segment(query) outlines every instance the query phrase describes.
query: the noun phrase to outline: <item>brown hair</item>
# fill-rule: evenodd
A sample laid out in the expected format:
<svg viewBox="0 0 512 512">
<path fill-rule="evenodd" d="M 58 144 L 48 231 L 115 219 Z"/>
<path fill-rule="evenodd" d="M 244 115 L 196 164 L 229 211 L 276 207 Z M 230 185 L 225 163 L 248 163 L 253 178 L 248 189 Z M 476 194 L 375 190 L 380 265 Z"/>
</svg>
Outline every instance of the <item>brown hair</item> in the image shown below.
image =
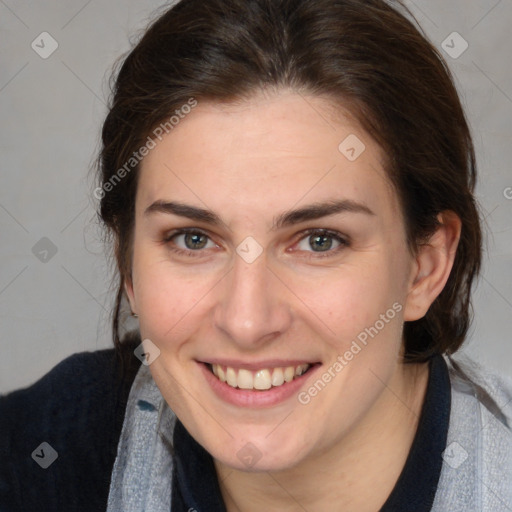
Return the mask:
<svg viewBox="0 0 512 512">
<path fill-rule="evenodd" d="M 382 0 L 182 0 L 155 20 L 122 63 L 114 83 L 110 109 L 103 126 L 99 171 L 102 190 L 100 215 L 113 239 L 118 272 L 117 295 L 113 319 L 114 344 L 121 347 L 123 280 L 131 275 L 131 250 L 137 181 L 137 164 L 106 190 L 106 186 L 144 143 L 153 130 L 192 98 L 222 102 L 246 98 L 265 88 L 288 88 L 301 93 L 326 96 L 349 109 L 387 153 L 386 171 L 397 192 L 403 211 L 408 239 L 412 251 L 427 240 L 438 225 L 437 215 L 444 210 L 452 210 L 462 219 L 462 232 L 453 268 L 446 286 L 422 319 L 406 323 L 404 330 L 406 361 L 422 361 L 437 353 L 454 353 L 463 342 L 471 321 L 470 290 L 481 264 L 481 231 L 478 211 L 473 194 L 476 177 L 475 154 L 467 122 L 449 70 L 439 53 L 401 11 L 406 8 L 396 0 L 395 7 Z"/>
</svg>

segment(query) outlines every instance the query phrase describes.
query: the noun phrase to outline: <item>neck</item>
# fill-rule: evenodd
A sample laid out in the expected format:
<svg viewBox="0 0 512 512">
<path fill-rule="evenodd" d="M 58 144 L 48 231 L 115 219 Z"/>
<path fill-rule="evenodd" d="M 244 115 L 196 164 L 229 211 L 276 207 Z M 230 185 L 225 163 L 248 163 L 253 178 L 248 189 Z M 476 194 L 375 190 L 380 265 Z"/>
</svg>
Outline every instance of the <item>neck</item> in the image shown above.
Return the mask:
<svg viewBox="0 0 512 512">
<path fill-rule="evenodd" d="M 303 510 L 341 510 L 347 512 L 374 512 L 380 509 L 393 489 L 405 464 L 417 429 L 428 381 L 428 363 L 401 365 L 392 380 L 387 384 L 378 400 L 372 408 L 350 432 L 323 453 L 317 453 L 292 468 L 283 471 L 252 473 L 232 469 L 215 460 L 215 464 L 222 495 L 228 512 L 259 512 L 263 510 L 271 512 L 289 512 Z"/>
</svg>

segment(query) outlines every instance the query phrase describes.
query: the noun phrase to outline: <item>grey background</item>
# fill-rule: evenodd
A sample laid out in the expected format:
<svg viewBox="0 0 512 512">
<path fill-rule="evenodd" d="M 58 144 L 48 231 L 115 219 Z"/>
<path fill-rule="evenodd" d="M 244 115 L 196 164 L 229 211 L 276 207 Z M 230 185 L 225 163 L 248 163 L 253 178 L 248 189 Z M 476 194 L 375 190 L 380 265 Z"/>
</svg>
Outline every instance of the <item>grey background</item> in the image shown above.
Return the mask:
<svg viewBox="0 0 512 512">
<path fill-rule="evenodd" d="M 97 147 L 108 92 L 107 81 L 112 63 L 129 48 L 129 38 L 136 36 L 162 2 L 143 0 L 69 0 L 30 2 L 26 0 L 0 0 L 0 340 L 3 356 L 0 360 L 0 393 L 28 385 L 73 352 L 111 347 L 109 315 L 113 297 L 109 284 L 111 276 L 94 210 L 93 183 L 89 173 Z M 512 95 L 511 36 L 512 8 L 511 0 L 417 0 L 408 3 L 430 39 L 440 48 L 453 71 L 472 126 L 480 170 L 478 196 L 488 227 L 487 252 L 483 274 L 475 296 L 476 319 L 465 350 L 480 362 L 512 376 L 512 346 L 510 332 L 512 312 L 512 187 Z M 44 60 L 30 46 L 42 32 L 48 32 L 58 43 L 57 51 Z M 456 30 L 470 45 L 459 58 L 451 58 L 442 48 L 442 42 L 460 50 L 460 41 L 449 37 Z"/>
</svg>

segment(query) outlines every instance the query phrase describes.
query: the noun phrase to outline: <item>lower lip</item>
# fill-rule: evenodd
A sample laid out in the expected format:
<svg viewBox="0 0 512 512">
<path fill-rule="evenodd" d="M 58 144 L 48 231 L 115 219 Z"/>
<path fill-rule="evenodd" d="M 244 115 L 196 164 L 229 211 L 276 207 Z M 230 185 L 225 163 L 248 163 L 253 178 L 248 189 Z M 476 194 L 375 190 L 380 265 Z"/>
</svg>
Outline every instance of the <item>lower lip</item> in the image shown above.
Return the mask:
<svg viewBox="0 0 512 512">
<path fill-rule="evenodd" d="M 246 390 L 234 388 L 226 383 L 222 382 L 213 374 L 205 363 L 198 363 L 207 381 L 215 394 L 225 402 L 241 407 L 258 408 L 272 407 L 285 401 L 291 397 L 297 395 L 300 389 L 308 378 L 319 368 L 319 364 L 314 365 L 304 374 L 280 386 L 273 387 L 268 390 Z"/>
</svg>

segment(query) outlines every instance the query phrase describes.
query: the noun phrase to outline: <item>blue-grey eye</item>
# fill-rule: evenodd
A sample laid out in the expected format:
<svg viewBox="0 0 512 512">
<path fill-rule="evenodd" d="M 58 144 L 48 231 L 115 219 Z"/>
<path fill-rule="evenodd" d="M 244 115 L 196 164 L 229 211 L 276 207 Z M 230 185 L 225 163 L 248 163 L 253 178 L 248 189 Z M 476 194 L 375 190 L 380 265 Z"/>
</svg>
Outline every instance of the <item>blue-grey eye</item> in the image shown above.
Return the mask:
<svg viewBox="0 0 512 512">
<path fill-rule="evenodd" d="M 179 234 L 173 237 L 174 244 L 179 247 L 190 250 L 198 250 L 208 248 L 215 247 L 215 244 L 211 241 L 207 235 L 200 233 L 191 232 Z"/>
<path fill-rule="evenodd" d="M 338 248 L 341 244 L 341 240 L 337 237 L 328 233 L 314 233 L 304 238 L 299 242 L 298 246 L 299 250 L 317 252 L 326 252 Z"/>
</svg>

